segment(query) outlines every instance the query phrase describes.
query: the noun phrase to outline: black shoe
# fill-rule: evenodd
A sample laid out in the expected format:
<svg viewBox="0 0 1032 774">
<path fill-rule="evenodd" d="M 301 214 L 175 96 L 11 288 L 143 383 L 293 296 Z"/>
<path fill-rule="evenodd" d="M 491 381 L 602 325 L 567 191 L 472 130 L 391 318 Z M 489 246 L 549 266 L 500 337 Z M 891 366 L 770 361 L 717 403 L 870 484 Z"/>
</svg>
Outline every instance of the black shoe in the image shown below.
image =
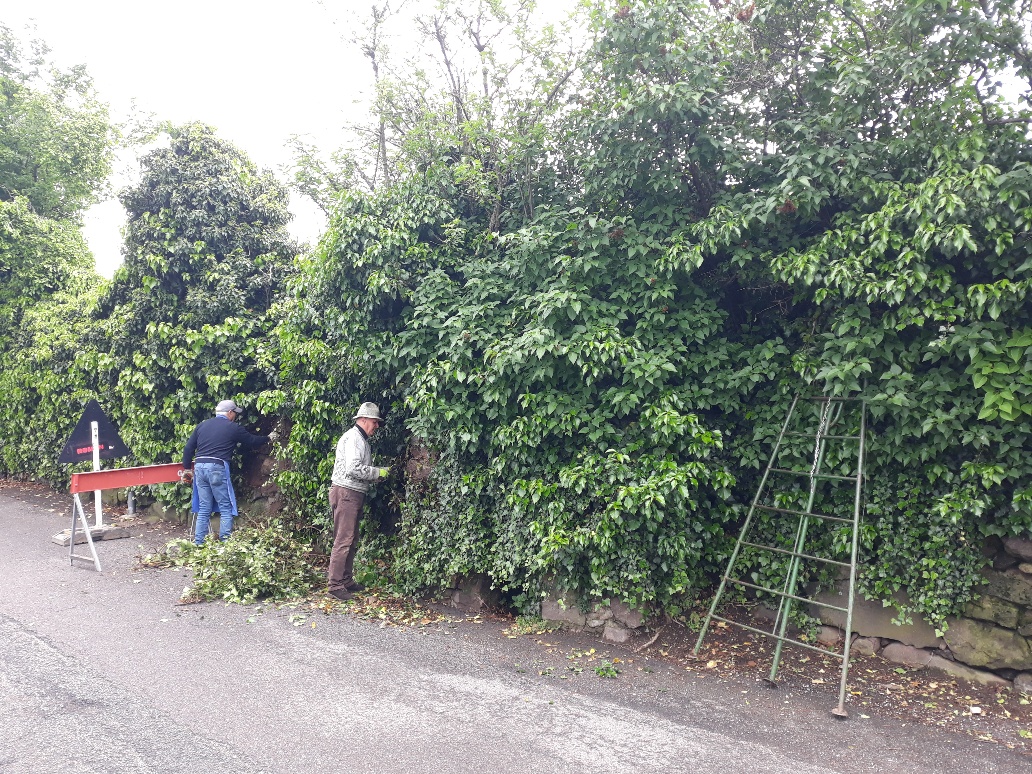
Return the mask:
<svg viewBox="0 0 1032 774">
<path fill-rule="evenodd" d="M 349 591 L 345 589 L 339 589 L 341 590 L 330 591 L 329 595 L 339 600 L 344 601 L 350 600 L 354 598 L 354 595 Z"/>
<path fill-rule="evenodd" d="M 366 590 L 366 586 L 363 585 L 357 582 L 352 582 L 347 584 L 345 588 L 349 591 L 355 593 L 361 592 Z"/>
</svg>

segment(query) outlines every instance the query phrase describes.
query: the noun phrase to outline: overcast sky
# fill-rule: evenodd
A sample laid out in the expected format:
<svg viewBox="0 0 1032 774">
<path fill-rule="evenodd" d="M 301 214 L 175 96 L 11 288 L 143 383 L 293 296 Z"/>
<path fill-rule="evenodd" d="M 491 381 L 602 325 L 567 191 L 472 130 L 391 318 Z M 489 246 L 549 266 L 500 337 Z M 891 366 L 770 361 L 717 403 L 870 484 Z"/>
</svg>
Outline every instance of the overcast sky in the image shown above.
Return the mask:
<svg viewBox="0 0 1032 774">
<path fill-rule="evenodd" d="M 307 135 L 322 148 L 333 150 L 343 140 L 343 126 L 364 116 L 369 79 L 369 63 L 346 41 L 352 32 L 345 27 L 370 5 L 369 0 L 296 0 L 278 3 L 237 0 L 177 0 L 173 2 L 146 2 L 122 0 L 0 0 L 0 19 L 25 41 L 25 24 L 35 22 L 36 36 L 50 44 L 52 57 L 61 67 L 85 63 L 103 100 L 110 104 L 115 118 L 128 116 L 134 99 L 139 109 L 176 123 L 198 120 L 213 125 L 221 136 L 237 145 L 261 166 L 276 168 L 290 159 L 283 143 L 293 134 Z M 86 234 L 102 274 L 110 276 L 120 262 L 120 231 L 125 218 L 117 200 L 98 205 L 87 215 Z M 316 238 L 324 224 L 315 207 L 294 197 L 292 233 L 305 241 Z"/>
<path fill-rule="evenodd" d="M 174 123 L 200 121 L 209 124 L 261 166 L 276 170 L 292 158 L 284 143 L 293 135 L 301 135 L 326 153 L 346 143 L 345 125 L 363 122 L 368 115 L 372 80 L 369 62 L 351 41 L 375 0 L 294 0 L 285 3 L 266 0 L 165 0 L 0 0 L 0 20 L 24 41 L 39 37 L 51 47 L 50 58 L 62 68 L 85 63 L 101 99 L 111 106 L 113 120 L 122 121 L 135 110 Z M 121 262 L 121 231 L 125 218 L 120 204 L 113 198 L 94 207 L 87 213 L 84 232 L 102 274 L 110 278 Z M 391 23 L 388 47 L 401 58 L 411 53 L 417 38 L 411 16 L 434 8 L 436 0 L 394 0 L 392 7 L 404 6 L 404 14 Z M 310 201 L 293 195 L 291 233 L 302 241 L 314 242 L 326 225 L 321 212 Z M 558 22 L 578 0 L 540 0 L 536 18 Z M 113 182 L 116 190 L 139 178 L 136 157 L 123 152 Z"/>
</svg>

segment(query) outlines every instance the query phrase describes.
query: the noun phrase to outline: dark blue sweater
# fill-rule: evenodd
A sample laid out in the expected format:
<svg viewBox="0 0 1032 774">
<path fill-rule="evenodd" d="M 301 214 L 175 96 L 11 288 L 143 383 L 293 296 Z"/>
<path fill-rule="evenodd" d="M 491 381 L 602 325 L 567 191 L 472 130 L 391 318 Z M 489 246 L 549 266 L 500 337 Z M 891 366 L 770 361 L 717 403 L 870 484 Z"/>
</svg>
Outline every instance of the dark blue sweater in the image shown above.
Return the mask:
<svg viewBox="0 0 1032 774">
<path fill-rule="evenodd" d="M 241 444 L 248 448 L 254 448 L 269 442 L 269 436 L 254 435 L 225 417 L 217 416 L 200 423 L 195 429 L 187 442 L 183 455 L 182 465 L 188 469 L 192 468 L 195 459 L 199 461 L 210 461 L 217 459 L 230 462 L 237 445 Z"/>
</svg>

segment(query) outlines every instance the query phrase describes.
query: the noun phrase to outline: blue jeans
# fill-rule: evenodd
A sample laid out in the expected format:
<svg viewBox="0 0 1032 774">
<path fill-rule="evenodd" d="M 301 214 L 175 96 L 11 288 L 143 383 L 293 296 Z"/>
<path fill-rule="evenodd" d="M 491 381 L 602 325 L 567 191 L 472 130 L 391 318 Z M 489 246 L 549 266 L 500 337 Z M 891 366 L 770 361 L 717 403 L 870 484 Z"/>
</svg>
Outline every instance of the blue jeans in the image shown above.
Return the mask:
<svg viewBox="0 0 1032 774">
<path fill-rule="evenodd" d="M 198 508 L 194 540 L 197 545 L 202 545 L 208 533 L 211 513 L 217 508 L 221 515 L 219 539 L 226 540 L 232 531 L 234 515 L 232 502 L 229 495 L 228 483 L 226 479 L 225 467 L 224 463 L 196 463 L 193 468 L 198 492 Z"/>
</svg>

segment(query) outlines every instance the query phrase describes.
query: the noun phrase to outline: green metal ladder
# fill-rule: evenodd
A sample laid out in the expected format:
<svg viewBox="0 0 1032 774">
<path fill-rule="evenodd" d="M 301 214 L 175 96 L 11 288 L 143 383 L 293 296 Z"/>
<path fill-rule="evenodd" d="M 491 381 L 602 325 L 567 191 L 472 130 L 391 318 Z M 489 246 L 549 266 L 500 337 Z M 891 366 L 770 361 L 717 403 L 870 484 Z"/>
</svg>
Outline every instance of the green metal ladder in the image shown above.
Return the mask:
<svg viewBox="0 0 1032 774">
<path fill-rule="evenodd" d="M 693 653 L 698 654 L 712 621 L 718 620 L 775 640 L 776 646 L 768 682 L 774 688 L 784 643 L 789 643 L 840 659 L 842 663 L 838 706 L 831 711 L 837 717 L 846 718 L 845 702 L 854 600 L 859 528 L 862 506 L 863 482 L 865 475 L 865 452 L 867 405 L 865 399 L 823 396 L 803 397 L 797 394 L 790 407 L 718 589 L 703 624 Z M 844 647 L 842 653 L 799 641 L 785 636 L 793 602 L 813 604 L 845 613 Z M 770 632 L 716 615 L 716 610 L 729 583 L 778 596 L 780 603 Z M 848 569 L 848 591 L 846 607 L 797 596 L 800 565 L 803 559 Z M 744 547 L 789 556 L 784 582 L 780 589 L 766 587 L 737 578 L 732 574 Z M 812 555 L 804 551 L 810 521 L 852 524 L 849 562 Z M 797 518 L 793 549 L 789 549 L 752 542 L 747 539 L 756 511 Z M 765 504 L 762 500 L 772 474 L 808 477 L 809 493 L 806 507 L 802 511 Z M 855 486 L 852 518 L 813 512 L 818 482 L 823 480 L 852 482 Z M 828 441 L 858 441 L 856 474 L 851 477 L 821 472 Z M 813 463 L 809 471 L 775 467 L 786 436 L 806 437 L 814 440 Z M 818 426 L 816 434 L 788 430 L 800 401 L 815 401 L 818 407 Z M 859 403 L 859 435 L 832 434 L 830 430 L 840 420 L 845 404 Z"/>
</svg>

